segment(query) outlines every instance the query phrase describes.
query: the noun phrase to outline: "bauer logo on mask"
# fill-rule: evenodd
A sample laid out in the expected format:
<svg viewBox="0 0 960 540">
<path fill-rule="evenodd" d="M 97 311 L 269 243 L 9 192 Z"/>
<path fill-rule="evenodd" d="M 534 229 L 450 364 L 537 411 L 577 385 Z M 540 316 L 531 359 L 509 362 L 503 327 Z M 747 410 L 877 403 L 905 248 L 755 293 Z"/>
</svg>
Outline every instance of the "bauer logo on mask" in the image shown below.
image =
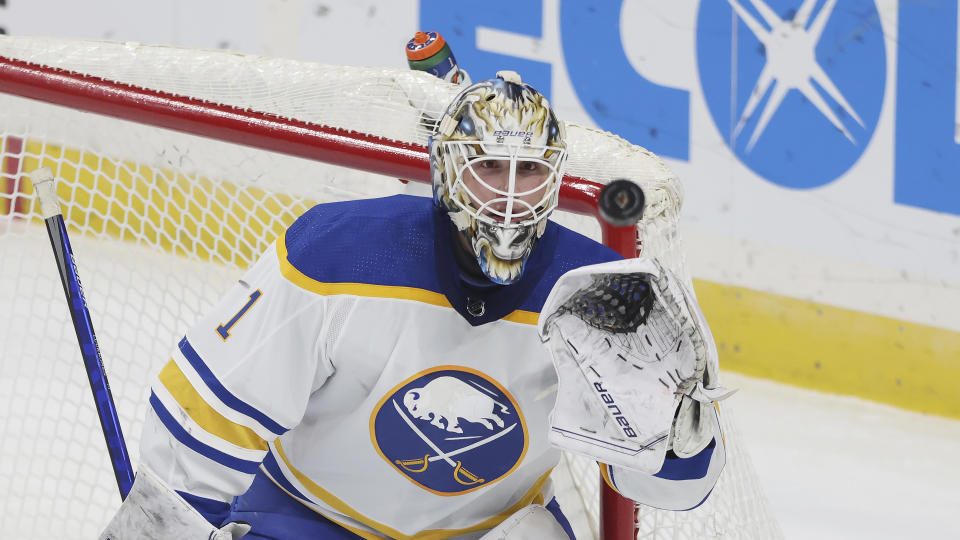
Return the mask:
<svg viewBox="0 0 960 540">
<path fill-rule="evenodd" d="M 509 393 L 491 378 L 475 370 L 457 366 L 439 366 L 414 375 L 397 386 L 380 400 L 371 418 L 371 438 L 380 455 L 400 473 L 422 488 L 439 495 L 456 495 L 476 490 L 492 483 L 509 473 L 519 464 L 527 448 L 527 434 L 523 417 Z"/>
</svg>

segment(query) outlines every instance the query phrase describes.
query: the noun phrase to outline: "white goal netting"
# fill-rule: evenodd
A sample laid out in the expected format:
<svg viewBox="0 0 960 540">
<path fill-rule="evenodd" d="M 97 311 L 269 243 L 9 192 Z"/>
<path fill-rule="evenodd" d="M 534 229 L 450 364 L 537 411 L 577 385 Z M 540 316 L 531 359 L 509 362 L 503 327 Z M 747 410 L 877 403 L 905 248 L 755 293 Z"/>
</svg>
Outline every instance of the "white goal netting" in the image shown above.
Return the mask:
<svg viewBox="0 0 960 540">
<path fill-rule="evenodd" d="M 127 443 L 135 464 L 148 383 L 184 329 L 210 307 L 288 224 L 315 203 L 392 194 L 416 189 L 396 179 L 46 104 L 0 92 L 0 487 L 0 508 L 4 536 L 29 539 L 94 538 L 120 502 L 54 262 L 26 172 L 48 165 L 58 178 L 58 192 Z M 419 72 L 334 66 L 210 51 L 116 43 L 0 37 L 0 55 L 274 115 L 424 145 L 427 134 L 420 121 L 425 115 L 437 117 L 457 89 Z M 678 181 L 657 157 L 610 134 L 572 124 L 568 128 L 571 159 L 569 173 L 601 184 L 622 176 L 642 184 L 649 206 L 639 229 L 644 249 L 689 281 L 676 226 L 683 193 Z M 728 465 L 714 494 L 698 509 L 680 514 L 641 509 L 638 528 L 640 538 L 774 538 L 780 535 L 735 429 L 726 414 Z M 596 538 L 599 520 L 597 466 L 566 456 L 555 476 L 564 508 L 573 516 L 579 538 Z M 600 228 L 594 219 L 560 213 L 558 221 L 598 239 Z"/>
</svg>

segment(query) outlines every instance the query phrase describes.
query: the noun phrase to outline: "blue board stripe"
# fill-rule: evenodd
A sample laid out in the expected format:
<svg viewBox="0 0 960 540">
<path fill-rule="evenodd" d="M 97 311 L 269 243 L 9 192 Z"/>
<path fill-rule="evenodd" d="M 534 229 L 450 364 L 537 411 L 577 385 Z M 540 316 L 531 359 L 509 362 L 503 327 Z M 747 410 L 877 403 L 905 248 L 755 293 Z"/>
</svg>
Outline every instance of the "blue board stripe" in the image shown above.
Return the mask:
<svg viewBox="0 0 960 540">
<path fill-rule="evenodd" d="M 188 433 L 174 418 L 152 390 L 149 402 L 163 424 L 179 442 L 198 453 L 224 466 L 244 473 L 253 474 L 258 470 L 259 462 L 249 461 L 232 456 L 214 448 L 198 440 Z"/>
<path fill-rule="evenodd" d="M 288 430 L 255 408 L 233 395 L 216 377 L 203 361 L 185 336 L 179 343 L 179 349 L 210 390 L 228 407 L 255 420 L 267 429 L 278 436 L 283 434 Z"/>
</svg>

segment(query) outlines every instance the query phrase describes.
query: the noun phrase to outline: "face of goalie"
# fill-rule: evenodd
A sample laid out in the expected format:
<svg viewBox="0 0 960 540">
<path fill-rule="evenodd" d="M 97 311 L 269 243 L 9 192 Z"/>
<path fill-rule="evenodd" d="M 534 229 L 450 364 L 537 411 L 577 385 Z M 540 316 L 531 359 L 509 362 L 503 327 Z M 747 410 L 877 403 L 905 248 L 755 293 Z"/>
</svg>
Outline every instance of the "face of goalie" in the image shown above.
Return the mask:
<svg viewBox="0 0 960 540">
<path fill-rule="evenodd" d="M 545 230 L 547 218 L 556 206 L 563 166 L 566 155 L 562 124 L 556 119 L 545 98 L 531 87 L 521 82 L 515 73 L 498 73 L 498 78 L 478 83 L 467 88 L 453 101 L 441 121 L 439 132 L 431 141 L 431 160 L 435 205 L 449 215 L 460 236 L 461 243 L 472 253 L 484 275 L 494 283 L 509 284 L 520 279 L 526 262 Z"/>
</svg>

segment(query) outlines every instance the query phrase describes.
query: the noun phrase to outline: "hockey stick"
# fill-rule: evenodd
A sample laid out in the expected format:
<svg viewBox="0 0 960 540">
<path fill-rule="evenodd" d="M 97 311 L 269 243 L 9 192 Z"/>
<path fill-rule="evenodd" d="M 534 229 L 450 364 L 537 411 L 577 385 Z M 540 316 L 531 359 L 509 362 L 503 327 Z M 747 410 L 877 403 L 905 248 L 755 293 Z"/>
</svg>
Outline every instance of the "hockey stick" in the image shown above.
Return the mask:
<svg viewBox="0 0 960 540">
<path fill-rule="evenodd" d="M 54 254 L 91 388 L 121 497 L 125 499 L 132 486 L 134 478 L 133 470 L 121 430 L 119 419 L 104 369 L 90 314 L 87 307 L 75 264 L 72 250 L 57 198 L 54 177 L 50 169 L 45 167 L 30 173 Z"/>
</svg>

